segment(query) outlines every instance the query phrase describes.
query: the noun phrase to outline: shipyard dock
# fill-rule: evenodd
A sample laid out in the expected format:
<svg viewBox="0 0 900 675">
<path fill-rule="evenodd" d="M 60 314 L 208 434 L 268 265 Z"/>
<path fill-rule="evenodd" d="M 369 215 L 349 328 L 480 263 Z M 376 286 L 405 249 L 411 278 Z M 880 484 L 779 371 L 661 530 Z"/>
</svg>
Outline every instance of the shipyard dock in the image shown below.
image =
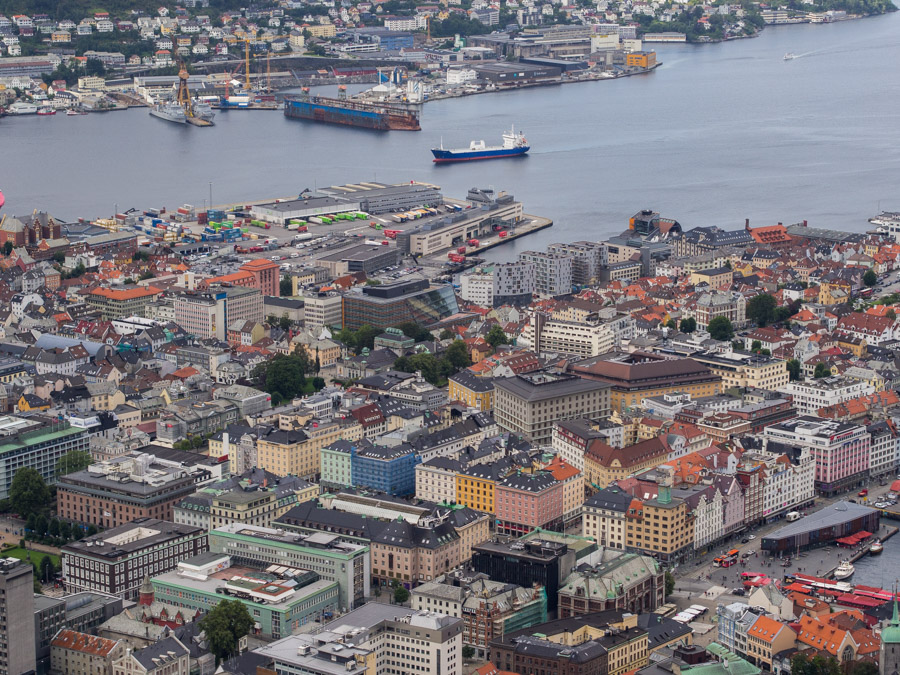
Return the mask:
<svg viewBox="0 0 900 675">
<path fill-rule="evenodd" d="M 357 127 L 383 131 L 394 130 L 417 131 L 421 129 L 418 109 L 398 104 L 364 102 L 359 100 L 342 98 L 336 99 L 317 96 L 285 97 L 284 114 L 288 118 Z"/>
</svg>

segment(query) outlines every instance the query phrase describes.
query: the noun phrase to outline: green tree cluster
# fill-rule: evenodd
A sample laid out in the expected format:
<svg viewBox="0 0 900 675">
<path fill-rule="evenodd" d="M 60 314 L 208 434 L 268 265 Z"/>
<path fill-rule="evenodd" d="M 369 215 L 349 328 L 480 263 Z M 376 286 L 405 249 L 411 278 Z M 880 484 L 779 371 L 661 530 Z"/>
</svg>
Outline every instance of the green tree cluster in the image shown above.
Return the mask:
<svg viewBox="0 0 900 675">
<path fill-rule="evenodd" d="M 293 292 L 293 286 L 291 277 L 288 275 L 283 275 L 280 280 L 279 285 L 279 292 L 282 297 L 288 297 L 292 296 Z"/>
<path fill-rule="evenodd" d="M 495 324 L 489 331 L 485 339 L 490 346 L 495 349 L 501 345 L 505 345 L 511 342 L 499 324 Z"/>
<path fill-rule="evenodd" d="M 250 375 L 261 389 L 271 395 L 273 405 L 279 405 L 285 401 L 289 401 L 298 396 L 311 393 L 315 390 L 316 381 L 308 381 L 306 376 L 313 372 L 313 367 L 305 349 L 300 349 L 289 355 L 278 354 L 273 358 L 256 366 Z"/>
<path fill-rule="evenodd" d="M 757 324 L 758 326 L 763 327 L 772 322 L 777 304 L 776 299 L 771 294 L 764 293 L 755 296 L 748 301 L 746 308 L 746 317 Z"/>
<path fill-rule="evenodd" d="M 692 317 L 688 317 L 681 320 L 679 327 L 680 331 L 686 334 L 692 333 L 696 331 L 696 319 Z"/>
<path fill-rule="evenodd" d="M 367 324 L 354 331 L 346 328 L 339 331 L 335 334 L 335 338 L 344 344 L 356 354 L 360 354 L 364 348 L 371 350 L 374 346 L 374 339 L 384 331 Z"/>
<path fill-rule="evenodd" d="M 11 509 L 23 518 L 27 518 L 31 515 L 44 514 L 51 502 L 51 492 L 44 479 L 38 471 L 29 467 L 24 467 L 17 470 L 10 486 L 9 493 L 9 500 Z"/>
<path fill-rule="evenodd" d="M 479 21 L 465 18 L 466 17 L 455 14 L 443 20 L 432 22 L 431 31 L 433 37 L 452 37 L 456 35 L 464 36 L 475 35 L 481 35 L 491 32 L 484 24 Z"/>
<path fill-rule="evenodd" d="M 418 342 L 432 341 L 434 338 L 433 334 L 415 322 L 403 322 L 395 327 L 400 330 L 408 337 Z"/>
<path fill-rule="evenodd" d="M 456 339 L 447 349 L 440 358 L 430 353 L 424 353 L 401 357 L 394 362 L 394 369 L 403 372 L 421 372 L 424 379 L 435 386 L 442 387 L 447 385 L 447 378 L 472 364 L 465 342 Z"/>
<path fill-rule="evenodd" d="M 863 283 L 868 287 L 874 287 L 877 283 L 878 279 L 876 274 L 871 268 L 864 273 L 863 278 Z"/>
<path fill-rule="evenodd" d="M 733 327 L 731 322 L 726 316 L 717 316 L 710 321 L 708 327 L 708 331 L 712 339 L 716 340 L 725 341 L 729 340 L 733 337 L 734 333 Z"/>
<path fill-rule="evenodd" d="M 245 605 L 240 600 L 222 600 L 200 620 L 200 626 L 207 636 L 210 649 L 215 656 L 217 664 L 237 654 L 239 641 L 250 632 L 254 622 Z"/>
</svg>

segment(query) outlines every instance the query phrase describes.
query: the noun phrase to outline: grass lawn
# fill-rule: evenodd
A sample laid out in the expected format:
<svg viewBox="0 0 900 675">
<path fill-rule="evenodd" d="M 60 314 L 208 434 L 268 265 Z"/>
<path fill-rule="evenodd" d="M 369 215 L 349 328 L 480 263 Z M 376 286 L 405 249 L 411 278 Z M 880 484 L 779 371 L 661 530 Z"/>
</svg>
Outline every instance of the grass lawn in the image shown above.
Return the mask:
<svg viewBox="0 0 900 675">
<path fill-rule="evenodd" d="M 0 551 L 0 557 L 11 557 L 26 561 L 26 556 L 30 556 L 31 561 L 39 568 L 43 557 L 49 557 L 54 565 L 58 567 L 60 563 L 59 556 L 35 550 L 26 550 L 21 547 L 16 547 Z"/>
</svg>

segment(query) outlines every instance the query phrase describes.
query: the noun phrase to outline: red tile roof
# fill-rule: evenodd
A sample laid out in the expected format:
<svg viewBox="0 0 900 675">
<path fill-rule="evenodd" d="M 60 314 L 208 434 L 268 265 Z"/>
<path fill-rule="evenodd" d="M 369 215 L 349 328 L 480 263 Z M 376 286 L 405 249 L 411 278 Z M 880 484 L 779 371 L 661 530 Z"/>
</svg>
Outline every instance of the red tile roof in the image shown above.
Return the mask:
<svg viewBox="0 0 900 675">
<path fill-rule="evenodd" d="M 51 646 L 66 649 L 96 656 L 107 657 L 117 645 L 117 641 L 82 633 L 68 629 L 63 629 L 51 640 Z"/>
</svg>

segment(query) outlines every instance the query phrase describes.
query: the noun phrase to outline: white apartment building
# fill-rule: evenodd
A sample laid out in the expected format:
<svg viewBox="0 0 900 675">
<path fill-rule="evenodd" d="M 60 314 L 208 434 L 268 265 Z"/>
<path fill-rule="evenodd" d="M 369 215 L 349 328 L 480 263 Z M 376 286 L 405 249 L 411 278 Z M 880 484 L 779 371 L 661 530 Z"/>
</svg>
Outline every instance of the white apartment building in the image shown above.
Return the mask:
<svg viewBox="0 0 900 675">
<path fill-rule="evenodd" d="M 333 675 L 337 672 L 353 675 L 376 673 L 380 675 L 463 675 L 462 641 L 464 621 L 460 618 L 438 613 L 416 610 L 394 605 L 371 602 L 325 625 L 324 631 L 318 635 L 293 635 L 261 647 L 258 652 L 274 659 L 276 673 L 305 673 L 309 675 Z"/>
<path fill-rule="evenodd" d="M 529 262 L 534 264 L 534 275 L 535 293 L 543 297 L 554 297 L 571 293 L 573 281 L 573 260 L 570 256 L 542 252 L 526 251 L 519 254 L 518 258 L 519 262 Z"/>
<path fill-rule="evenodd" d="M 851 380 L 836 376 L 805 381 L 794 381 L 780 388 L 780 392 L 791 395 L 798 414 L 817 415 L 821 408 L 832 406 L 860 397 L 876 393 L 876 387 L 868 382 L 860 380 Z"/>
<path fill-rule="evenodd" d="M 602 268 L 608 265 L 609 254 L 605 244 L 598 242 L 579 241 L 571 243 L 555 243 L 547 247 L 548 253 L 571 257 L 573 262 L 573 283 L 579 285 L 587 285 L 593 283 L 600 279 L 600 273 Z"/>
<path fill-rule="evenodd" d="M 415 466 L 415 493 L 417 498 L 431 502 L 456 502 L 456 474 L 463 469 L 459 461 L 447 457 L 436 457 Z"/>
<path fill-rule="evenodd" d="M 482 307 L 492 307 L 493 299 L 494 273 L 488 268 L 476 268 L 471 273 L 465 274 L 460 277 L 460 295 L 464 301 L 471 302 Z"/>
<path fill-rule="evenodd" d="M 808 447 L 788 448 L 769 444 L 765 451 L 757 451 L 746 453 L 742 459 L 745 465 L 764 465 L 765 479 L 763 486 L 763 495 L 762 514 L 763 519 L 771 519 L 812 501 L 815 496 L 815 473 L 816 469 L 813 454 Z"/>
<path fill-rule="evenodd" d="M 724 513 L 724 500 L 722 495 L 715 486 L 709 486 L 698 492 L 683 490 L 673 490 L 673 496 L 684 499 L 688 504 L 694 517 L 694 550 L 701 551 L 709 545 L 725 536 Z"/>
<path fill-rule="evenodd" d="M 588 498 L 583 504 L 582 517 L 583 536 L 588 537 L 595 541 L 598 545 L 620 550 L 625 550 L 625 534 L 626 526 L 625 517 L 631 502 L 631 495 L 617 488 L 607 488 Z"/>
<path fill-rule="evenodd" d="M 460 294 L 463 299 L 483 307 L 498 307 L 506 305 L 522 305 L 530 303 L 535 290 L 534 273 L 534 264 L 525 262 L 515 262 L 475 268 L 471 273 L 460 276 Z"/>
<path fill-rule="evenodd" d="M 342 297 L 338 294 L 313 294 L 304 296 L 304 323 L 307 328 L 316 327 L 341 327 L 343 322 L 342 307 Z"/>
<path fill-rule="evenodd" d="M 885 421 L 880 421 L 868 426 L 867 431 L 871 436 L 869 467 L 869 473 L 871 477 L 888 476 L 894 473 L 900 464 L 900 437 L 895 430 L 895 426 Z"/>
<path fill-rule="evenodd" d="M 175 322 L 188 332 L 199 338 L 208 338 L 215 337 L 222 340 L 226 338 L 225 309 L 224 302 L 219 302 L 214 298 L 207 295 L 183 295 L 175 298 L 174 302 L 175 316 Z"/>
<path fill-rule="evenodd" d="M 869 477 L 870 444 L 871 437 L 864 426 L 856 424 L 818 418 L 810 416 L 802 416 L 795 419 L 767 426 L 764 431 L 764 436 L 767 440 L 807 449 L 810 453 L 815 470 L 815 489 L 825 495 L 833 494 L 862 484 Z"/>
</svg>

